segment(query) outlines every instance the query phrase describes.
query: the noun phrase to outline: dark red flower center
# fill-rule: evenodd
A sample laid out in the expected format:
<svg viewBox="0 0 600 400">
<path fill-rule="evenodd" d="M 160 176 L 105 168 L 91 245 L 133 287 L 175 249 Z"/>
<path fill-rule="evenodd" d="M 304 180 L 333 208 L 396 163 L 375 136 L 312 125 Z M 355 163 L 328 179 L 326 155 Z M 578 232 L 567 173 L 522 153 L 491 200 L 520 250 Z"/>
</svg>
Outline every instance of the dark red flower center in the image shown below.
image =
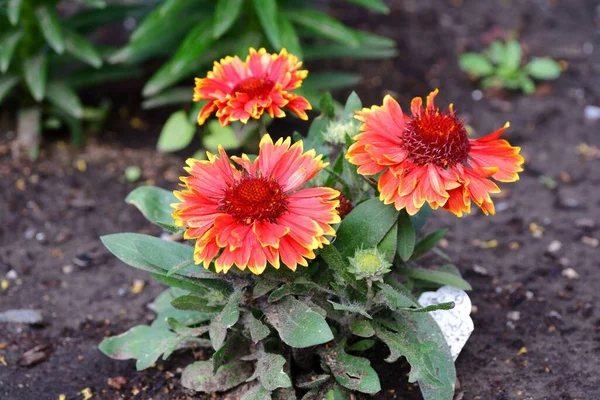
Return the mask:
<svg viewBox="0 0 600 400">
<path fill-rule="evenodd" d="M 408 156 L 411 161 L 420 165 L 433 164 L 444 168 L 459 163 L 466 162 L 470 146 L 469 139 L 463 123 L 451 112 L 444 112 L 423 110 L 420 116 L 414 116 L 406 125 L 403 138 L 403 148 L 408 152 Z"/>
<path fill-rule="evenodd" d="M 247 94 L 250 98 L 259 98 L 263 99 L 268 97 L 272 90 L 274 86 L 274 82 L 264 77 L 249 77 L 236 85 L 233 89 L 233 93 L 243 93 Z"/>
<path fill-rule="evenodd" d="M 354 207 L 350 201 L 344 194 L 340 192 L 340 195 L 335 199 L 339 201 L 339 204 L 336 210 L 338 213 L 341 219 L 342 219 L 350 213 L 354 208 Z"/>
<path fill-rule="evenodd" d="M 233 186 L 226 190 L 224 198 L 220 204 L 220 209 L 233 217 L 243 224 L 250 224 L 255 221 L 263 221 L 276 222 L 277 218 L 287 211 L 287 197 L 278 183 L 267 178 L 247 176 L 243 178 Z"/>
</svg>

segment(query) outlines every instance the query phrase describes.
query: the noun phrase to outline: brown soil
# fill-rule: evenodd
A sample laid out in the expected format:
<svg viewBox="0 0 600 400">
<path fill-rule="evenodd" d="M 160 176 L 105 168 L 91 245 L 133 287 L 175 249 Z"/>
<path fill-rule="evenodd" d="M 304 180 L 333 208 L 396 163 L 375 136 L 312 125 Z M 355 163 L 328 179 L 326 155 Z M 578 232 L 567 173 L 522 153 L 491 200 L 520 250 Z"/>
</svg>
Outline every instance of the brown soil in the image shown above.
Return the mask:
<svg viewBox="0 0 600 400">
<path fill-rule="evenodd" d="M 398 39 L 400 55 L 395 61 L 344 63 L 343 68 L 365 73 L 365 84 L 357 89 L 365 104 L 379 104 L 384 93 L 391 92 L 405 108 L 412 97 L 440 87 L 440 105 L 452 100 L 465 120 L 481 134 L 491 132 L 508 120 L 513 124 L 506 138 L 522 148 L 528 164 L 520 182 L 507 186 L 496 202 L 499 213 L 493 218 L 476 213 L 460 220 L 439 212 L 427 228 L 450 227 L 446 249 L 475 289 L 470 293 L 477 312 L 472 313 L 476 329 L 456 364 L 463 399 L 600 399 L 600 379 L 596 371 L 600 357 L 600 274 L 599 247 L 600 166 L 598 124 L 584 119 L 584 106 L 600 103 L 600 52 L 585 53 L 590 44 L 599 48 L 600 11 L 596 1 L 408 0 L 394 3 L 390 16 L 365 15 L 352 8 L 343 9 L 346 21 Z M 110 360 L 95 348 L 104 335 L 115 334 L 154 318 L 146 306 L 161 289 L 146 274 L 127 267 L 108 254 L 97 238 L 103 234 L 126 231 L 160 234 L 134 208 L 123 204 L 123 198 L 137 185 L 123 182 L 123 169 L 132 164 L 143 168 L 143 178 L 165 188 L 174 188 L 182 164 L 181 157 L 160 155 L 151 149 L 161 125 L 150 123 L 137 130 L 117 120 L 110 132 L 78 152 L 55 143 L 46 144 L 38 163 L 12 161 L 8 149 L 11 133 L 2 128 L 0 144 L 0 281 L 7 279 L 8 288 L 0 291 L 0 310 L 23 308 L 44 310 L 45 322 L 36 326 L 0 324 L 0 400 L 56 399 L 63 393 L 67 399 L 83 399 L 82 389 L 88 388 L 100 399 L 175 399 L 194 398 L 178 387 L 179 367 L 192 359 L 191 353 L 180 353 L 158 368 L 136 373 L 134 362 Z M 527 97 L 517 94 L 490 94 L 475 102 L 470 93 L 477 88 L 457 68 L 455 55 L 466 49 L 479 49 L 498 27 L 517 30 L 529 54 L 564 59 L 569 68 L 559 80 L 540 87 L 536 96 Z M 407 370 L 400 365 L 375 364 L 383 376 L 384 391 L 375 398 L 419 399 L 418 388 L 405 384 Z M 39 362 L 23 367 L 23 353 L 41 345 Z M 143 279 L 147 286 L 137 295 L 130 291 L 135 279 Z M 542 176 L 552 177 L 559 185 L 550 190 L 539 181 Z M 580 278 L 570 280 L 562 274 L 567 267 L 575 270 Z M 386 349 L 380 348 L 372 356 L 384 357 Z M 152 117 L 141 113 L 142 121 Z"/>
</svg>

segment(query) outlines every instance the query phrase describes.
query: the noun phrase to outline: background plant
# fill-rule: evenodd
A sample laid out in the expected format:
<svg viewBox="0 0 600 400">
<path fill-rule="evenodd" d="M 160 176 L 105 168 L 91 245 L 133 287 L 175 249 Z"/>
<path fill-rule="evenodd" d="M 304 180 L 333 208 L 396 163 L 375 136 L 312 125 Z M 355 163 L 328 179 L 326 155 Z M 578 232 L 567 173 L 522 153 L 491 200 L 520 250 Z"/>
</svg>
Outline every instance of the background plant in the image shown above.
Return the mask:
<svg viewBox="0 0 600 400">
<path fill-rule="evenodd" d="M 58 2 L 54 0 L 0 0 L 0 105 L 10 97 L 18 102 L 17 130 L 20 142 L 30 150 L 32 156 L 37 156 L 39 136 L 43 129 L 58 128 L 65 124 L 69 130 L 74 144 L 81 145 L 84 139 L 81 121 L 98 123 L 106 117 L 109 108 L 106 103 L 94 108 L 84 106 L 77 92 L 81 89 L 130 76 L 139 72 L 138 68 L 103 67 L 103 56 L 113 50 L 108 47 L 96 47 L 86 38 L 87 34 L 102 26 L 121 21 L 129 16 L 143 15 L 145 7 L 117 5 L 108 7 L 103 0 L 81 0 L 77 2 Z M 79 10 L 68 17 L 62 17 L 58 10 L 65 6 Z"/>
<path fill-rule="evenodd" d="M 146 83 L 143 89 L 144 102 L 142 106 L 148 109 L 169 105 L 189 104 L 191 100 L 190 82 L 193 75 L 202 76 L 214 60 L 227 55 L 246 56 L 249 47 L 259 48 L 264 47 L 273 52 L 279 52 L 283 47 L 309 64 L 323 59 L 346 58 L 383 58 L 396 56 L 395 42 L 390 39 L 348 27 L 327 13 L 322 2 L 312 1 L 269 0 L 228 0 L 208 1 L 165 0 L 157 5 L 139 24 L 131 35 L 129 43 L 119 51 L 108 58 L 109 63 L 130 64 L 162 56 L 170 57 Z M 203 103 L 199 103 L 190 111 L 188 119 L 184 112 L 179 111 L 173 114 L 164 126 L 157 148 L 164 151 L 173 151 L 187 147 L 197 131 L 194 120 Z M 356 84 L 360 79 L 359 74 L 338 72 L 311 73 L 303 86 L 303 95 L 314 103 L 318 101 L 320 91 L 348 87 Z M 204 135 L 223 134 L 230 138 L 231 146 L 238 147 L 246 132 L 241 133 L 236 127 L 220 129 L 215 125 L 208 124 Z M 380 0 L 346 0 L 376 12 L 387 13 L 390 9 Z M 183 79 L 187 84 L 183 87 L 174 86 Z M 211 138 L 204 145 L 210 149 Z"/>
<path fill-rule="evenodd" d="M 326 112 L 313 121 L 304 149 L 313 147 L 331 160 L 331 166 L 320 173 L 315 184 L 339 188 L 356 207 L 341 221 L 333 244 L 323 247 L 309 266 L 295 271 L 267 269 L 261 276 L 232 269 L 226 276 L 193 264 L 193 247 L 141 234 L 126 233 L 103 236 L 102 241 L 109 250 L 127 264 L 149 272 L 159 281 L 170 287 L 152 303 L 157 317 L 151 325 L 135 327 L 120 335 L 104 339 L 99 348 L 108 356 L 119 359 L 136 359 L 139 371 L 152 366 L 160 357 L 164 359 L 180 348 L 201 346 L 214 349 L 211 359 L 192 363 L 183 370 L 181 382 L 187 388 L 208 393 L 235 390 L 241 399 L 269 399 L 276 395 L 288 398 L 319 399 L 335 396 L 346 399 L 351 392 L 374 394 L 381 390 L 379 378 L 365 353 L 379 340 L 390 350 L 386 362 L 393 362 L 404 356 L 411 365 L 410 382 L 417 381 L 425 399 L 452 399 L 455 379 L 454 362 L 439 327 L 427 311 L 453 308 L 452 302 L 422 308 L 415 299 L 422 291 L 448 284 L 468 291 L 470 287 L 454 265 L 448 264 L 436 270 L 422 268 L 419 261 L 444 235 L 444 229 L 417 239 L 432 209 L 424 208 L 413 217 L 379 201 L 369 183 L 357 175 L 355 168 L 346 161 L 343 147 L 332 144 L 332 131 L 339 125 L 348 130 L 344 139 L 349 140 L 353 111 L 361 108 L 361 101 L 353 93 L 342 112 L 335 113 L 329 96 L 320 104 Z M 172 193 L 156 187 L 139 187 L 125 200 L 134 205 L 153 223 L 176 233 L 169 205 L 176 201 Z"/>
<path fill-rule="evenodd" d="M 510 40 L 505 43 L 496 40 L 480 53 L 471 52 L 462 54 L 459 58 L 459 64 L 461 69 L 480 81 L 480 87 L 500 89 L 504 88 L 514 90 L 520 89 L 524 94 L 532 94 L 535 90 L 535 84 L 532 78 L 539 80 L 552 80 L 560 77 L 561 67 L 557 62 L 548 57 L 534 58 L 526 64 L 522 66 L 522 48 L 519 42 L 515 40 Z"/>
</svg>

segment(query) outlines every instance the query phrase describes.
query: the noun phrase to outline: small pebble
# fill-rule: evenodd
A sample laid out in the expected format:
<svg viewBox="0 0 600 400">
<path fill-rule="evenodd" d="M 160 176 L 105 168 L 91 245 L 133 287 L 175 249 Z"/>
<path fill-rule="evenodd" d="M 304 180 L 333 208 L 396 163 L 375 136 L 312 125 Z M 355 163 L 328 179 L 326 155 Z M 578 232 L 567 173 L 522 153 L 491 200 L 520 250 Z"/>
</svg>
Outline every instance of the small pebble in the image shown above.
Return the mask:
<svg viewBox="0 0 600 400">
<path fill-rule="evenodd" d="M 534 293 L 531 291 L 526 291 L 525 295 L 527 299 L 528 300 L 532 300 L 534 297 Z"/>
<path fill-rule="evenodd" d="M 128 289 L 123 288 L 119 288 L 117 292 L 118 296 L 122 297 L 126 295 L 128 291 L 126 290 Z"/>
<path fill-rule="evenodd" d="M 581 240 L 582 242 L 583 243 L 591 247 L 598 247 L 600 243 L 600 240 L 596 238 L 587 236 L 583 236 Z"/>
<path fill-rule="evenodd" d="M 552 310 L 546 315 L 550 318 L 562 319 L 562 318 L 561 314 L 554 310 Z"/>
<path fill-rule="evenodd" d="M 557 253 L 562 248 L 562 244 L 561 242 L 557 240 L 553 240 L 549 245 L 547 248 L 547 251 L 551 253 Z"/>
<path fill-rule="evenodd" d="M 565 268 L 570 266 L 571 264 L 571 260 L 566 257 L 561 257 L 559 260 L 559 264 L 563 267 Z"/>
<path fill-rule="evenodd" d="M 507 313 L 507 317 L 509 320 L 516 321 L 520 320 L 521 315 L 519 311 L 511 311 Z"/>
<path fill-rule="evenodd" d="M 583 43 L 582 48 L 583 52 L 587 55 L 591 55 L 594 51 L 594 47 L 593 43 L 588 41 Z"/>
<path fill-rule="evenodd" d="M 91 256 L 85 253 L 84 253 L 76 255 L 73 259 L 73 263 L 77 266 L 82 268 L 86 268 L 90 266 L 91 265 L 93 260 Z"/>
<path fill-rule="evenodd" d="M 137 279 L 135 280 L 134 280 L 133 284 L 130 290 L 132 294 L 139 294 L 143 291 L 145 286 L 145 282 L 143 280 Z"/>
<path fill-rule="evenodd" d="M 488 276 L 489 274 L 488 270 L 484 267 L 476 264 L 473 267 L 473 271 L 478 274 L 484 276 Z"/>
<path fill-rule="evenodd" d="M 36 233 L 36 230 L 33 228 L 27 228 L 24 234 L 25 239 L 30 240 L 34 238 Z"/>
<path fill-rule="evenodd" d="M 6 278 L 10 280 L 15 280 L 19 277 L 18 276 L 17 272 L 13 269 L 12 269 L 6 274 Z"/>
<path fill-rule="evenodd" d="M 38 242 L 43 243 L 47 242 L 46 241 L 46 237 L 45 233 L 41 232 L 38 232 L 35 236 L 35 238 Z"/>
<path fill-rule="evenodd" d="M 480 101 L 483 97 L 483 92 L 480 90 L 476 90 L 472 91 L 472 99 L 475 101 Z"/>
<path fill-rule="evenodd" d="M 572 268 L 567 268 L 563 270 L 561 274 L 565 277 L 570 280 L 575 280 L 580 278 L 579 274 Z"/>
<path fill-rule="evenodd" d="M 593 121 L 596 120 L 600 119 L 600 107 L 593 105 L 586 105 L 584 109 L 584 113 L 585 119 Z"/>
<path fill-rule="evenodd" d="M 509 204 L 506 202 L 498 202 L 495 207 L 497 212 L 501 212 L 506 210 L 509 208 Z"/>
<path fill-rule="evenodd" d="M 65 274 L 71 274 L 73 271 L 73 265 L 71 265 L 69 264 L 62 267 L 62 272 Z"/>
</svg>

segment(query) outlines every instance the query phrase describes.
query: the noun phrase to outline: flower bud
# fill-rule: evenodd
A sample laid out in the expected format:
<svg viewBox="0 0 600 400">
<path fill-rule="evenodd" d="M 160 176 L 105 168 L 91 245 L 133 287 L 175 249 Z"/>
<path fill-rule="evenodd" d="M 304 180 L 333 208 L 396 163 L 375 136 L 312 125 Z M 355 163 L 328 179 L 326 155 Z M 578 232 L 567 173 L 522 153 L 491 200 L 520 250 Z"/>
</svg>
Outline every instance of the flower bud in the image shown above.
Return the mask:
<svg viewBox="0 0 600 400">
<path fill-rule="evenodd" d="M 345 144 L 346 140 L 346 135 L 353 137 L 359 133 L 358 124 L 353 121 L 345 121 L 331 121 L 323 133 L 324 139 L 328 143 L 336 145 L 340 145 Z"/>
<path fill-rule="evenodd" d="M 385 259 L 384 255 L 379 252 L 377 248 L 373 248 L 369 249 L 360 249 L 356 250 L 354 257 L 349 257 L 350 267 L 350 272 L 359 280 L 363 279 L 376 280 L 381 280 L 382 276 L 390 271 L 391 263 Z"/>
</svg>

